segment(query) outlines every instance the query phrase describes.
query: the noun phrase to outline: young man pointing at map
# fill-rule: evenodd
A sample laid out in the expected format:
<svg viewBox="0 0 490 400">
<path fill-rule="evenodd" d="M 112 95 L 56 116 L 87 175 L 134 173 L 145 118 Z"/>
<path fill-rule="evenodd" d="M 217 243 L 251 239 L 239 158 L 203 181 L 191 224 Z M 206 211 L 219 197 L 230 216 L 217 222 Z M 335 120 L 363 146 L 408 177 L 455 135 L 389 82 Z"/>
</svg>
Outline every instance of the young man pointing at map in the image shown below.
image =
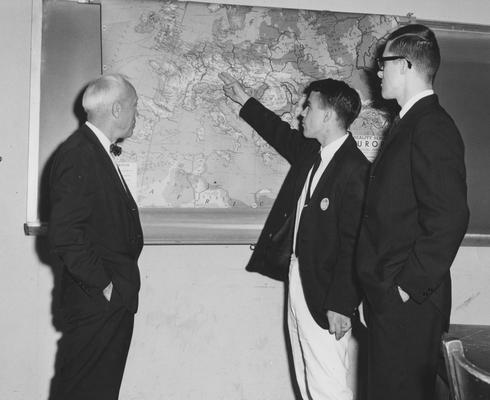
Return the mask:
<svg viewBox="0 0 490 400">
<path fill-rule="evenodd" d="M 268 217 L 247 269 L 270 277 L 288 282 L 288 326 L 296 377 L 303 400 L 353 400 L 353 392 L 348 382 L 349 366 L 349 343 L 351 336 L 351 320 L 360 301 L 360 296 L 353 267 L 353 256 L 360 220 L 369 163 L 359 149 L 348 129 L 360 112 L 361 102 L 358 93 L 344 82 L 328 79 L 312 82 L 305 90 L 306 98 L 301 115 L 303 132 L 293 129 L 278 116 L 246 93 L 241 84 L 229 74 L 221 73 L 225 94 L 232 100 L 241 105 L 240 116 L 283 157 L 289 162 L 291 167 Z"/>
</svg>

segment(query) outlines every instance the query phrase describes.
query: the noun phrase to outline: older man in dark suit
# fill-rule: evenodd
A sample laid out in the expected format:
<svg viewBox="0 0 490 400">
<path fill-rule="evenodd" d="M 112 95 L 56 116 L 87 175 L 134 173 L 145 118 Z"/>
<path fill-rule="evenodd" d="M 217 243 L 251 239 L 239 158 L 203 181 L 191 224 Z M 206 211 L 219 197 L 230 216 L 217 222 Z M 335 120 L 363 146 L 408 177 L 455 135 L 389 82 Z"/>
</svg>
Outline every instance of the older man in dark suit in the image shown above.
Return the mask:
<svg viewBox="0 0 490 400">
<path fill-rule="evenodd" d="M 49 241 L 52 250 L 63 269 L 61 293 L 61 305 L 64 322 L 63 335 L 59 344 L 59 369 L 52 392 L 55 400 L 117 400 L 133 329 L 134 315 L 137 309 L 140 279 L 137 261 L 143 245 L 142 231 L 137 206 L 118 168 L 114 155 L 120 152 L 116 142 L 131 136 L 134 128 L 137 109 L 137 95 L 133 86 L 119 74 L 107 74 L 90 83 L 85 90 L 82 103 L 89 120 L 64 142 L 57 151 L 50 175 L 50 199 L 52 205 L 48 229 Z"/>
<path fill-rule="evenodd" d="M 358 244 L 357 263 L 363 287 L 367 296 L 366 315 L 369 335 L 368 346 L 368 400 L 428 400 L 433 398 L 441 335 L 448 327 L 451 304 L 451 289 L 450 268 L 466 230 L 468 221 L 467 194 L 463 142 L 453 120 L 439 104 L 431 86 L 441 59 L 434 32 L 422 25 L 407 25 L 390 34 L 382 56 L 378 60 L 383 99 L 395 99 L 402 109 L 371 169 L 364 216 Z"/>
<path fill-rule="evenodd" d="M 360 151 L 348 129 L 360 112 L 361 102 L 358 93 L 344 82 L 328 79 L 312 82 L 305 91 L 307 97 L 303 107 L 303 133 L 293 129 L 276 115 L 247 94 L 236 80 L 227 74 L 222 74 L 226 94 L 233 100 L 242 105 L 240 116 L 289 162 L 291 167 L 267 220 L 247 269 L 288 282 L 288 325 L 297 382 L 304 400 L 352 400 L 353 392 L 347 380 L 349 365 L 348 349 L 351 332 L 351 319 L 360 301 L 360 294 L 356 283 L 353 261 L 369 163 Z"/>
</svg>

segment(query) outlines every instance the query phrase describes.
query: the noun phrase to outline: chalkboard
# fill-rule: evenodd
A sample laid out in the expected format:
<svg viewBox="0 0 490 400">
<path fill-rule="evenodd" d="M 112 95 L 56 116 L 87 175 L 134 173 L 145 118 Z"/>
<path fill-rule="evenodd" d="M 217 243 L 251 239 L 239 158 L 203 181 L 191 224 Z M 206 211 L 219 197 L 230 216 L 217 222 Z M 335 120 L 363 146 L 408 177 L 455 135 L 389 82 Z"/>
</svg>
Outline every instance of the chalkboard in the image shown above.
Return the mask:
<svg viewBox="0 0 490 400">
<path fill-rule="evenodd" d="M 442 60 L 440 69 L 436 77 L 435 90 L 439 96 L 440 102 L 454 119 L 461 133 L 465 143 L 468 191 L 468 201 L 471 215 L 465 244 L 477 245 L 481 241 L 488 243 L 488 235 L 490 235 L 490 27 L 472 27 L 458 26 L 451 29 L 434 28 L 440 47 Z"/>
<path fill-rule="evenodd" d="M 27 222 L 24 227 L 26 234 L 41 234 L 45 232 L 48 208 L 47 199 L 47 181 L 50 163 L 54 152 L 60 143 L 79 127 L 85 118 L 81 102 L 81 96 L 84 86 L 92 79 L 102 73 L 101 48 L 101 4 L 85 4 L 72 2 L 46 1 L 34 2 L 32 20 L 33 20 L 31 54 L 31 107 L 29 139 L 29 162 Z"/>
</svg>

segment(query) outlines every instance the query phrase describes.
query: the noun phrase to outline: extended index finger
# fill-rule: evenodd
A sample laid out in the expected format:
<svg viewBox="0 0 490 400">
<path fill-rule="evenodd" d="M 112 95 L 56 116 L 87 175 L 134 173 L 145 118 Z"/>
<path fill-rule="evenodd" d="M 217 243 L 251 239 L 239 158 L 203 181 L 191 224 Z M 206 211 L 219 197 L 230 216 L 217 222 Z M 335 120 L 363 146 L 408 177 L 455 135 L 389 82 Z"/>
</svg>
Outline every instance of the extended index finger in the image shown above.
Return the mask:
<svg viewBox="0 0 490 400">
<path fill-rule="evenodd" d="M 233 83 L 237 80 L 235 78 L 228 73 L 226 72 L 220 72 L 219 74 L 218 72 L 218 77 L 226 84 L 228 85 Z"/>
</svg>

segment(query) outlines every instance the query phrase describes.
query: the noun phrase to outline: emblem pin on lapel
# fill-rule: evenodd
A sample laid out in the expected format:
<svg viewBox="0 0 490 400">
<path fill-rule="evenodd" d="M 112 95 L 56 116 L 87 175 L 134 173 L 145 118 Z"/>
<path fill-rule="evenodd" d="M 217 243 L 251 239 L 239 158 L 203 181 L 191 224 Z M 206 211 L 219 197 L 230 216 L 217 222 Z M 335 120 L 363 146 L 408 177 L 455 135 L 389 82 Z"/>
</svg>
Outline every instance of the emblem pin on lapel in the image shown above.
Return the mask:
<svg viewBox="0 0 490 400">
<path fill-rule="evenodd" d="M 327 198 L 323 198 L 320 203 L 320 207 L 322 211 L 328 210 L 327 209 L 329 206 L 329 199 Z"/>
</svg>

